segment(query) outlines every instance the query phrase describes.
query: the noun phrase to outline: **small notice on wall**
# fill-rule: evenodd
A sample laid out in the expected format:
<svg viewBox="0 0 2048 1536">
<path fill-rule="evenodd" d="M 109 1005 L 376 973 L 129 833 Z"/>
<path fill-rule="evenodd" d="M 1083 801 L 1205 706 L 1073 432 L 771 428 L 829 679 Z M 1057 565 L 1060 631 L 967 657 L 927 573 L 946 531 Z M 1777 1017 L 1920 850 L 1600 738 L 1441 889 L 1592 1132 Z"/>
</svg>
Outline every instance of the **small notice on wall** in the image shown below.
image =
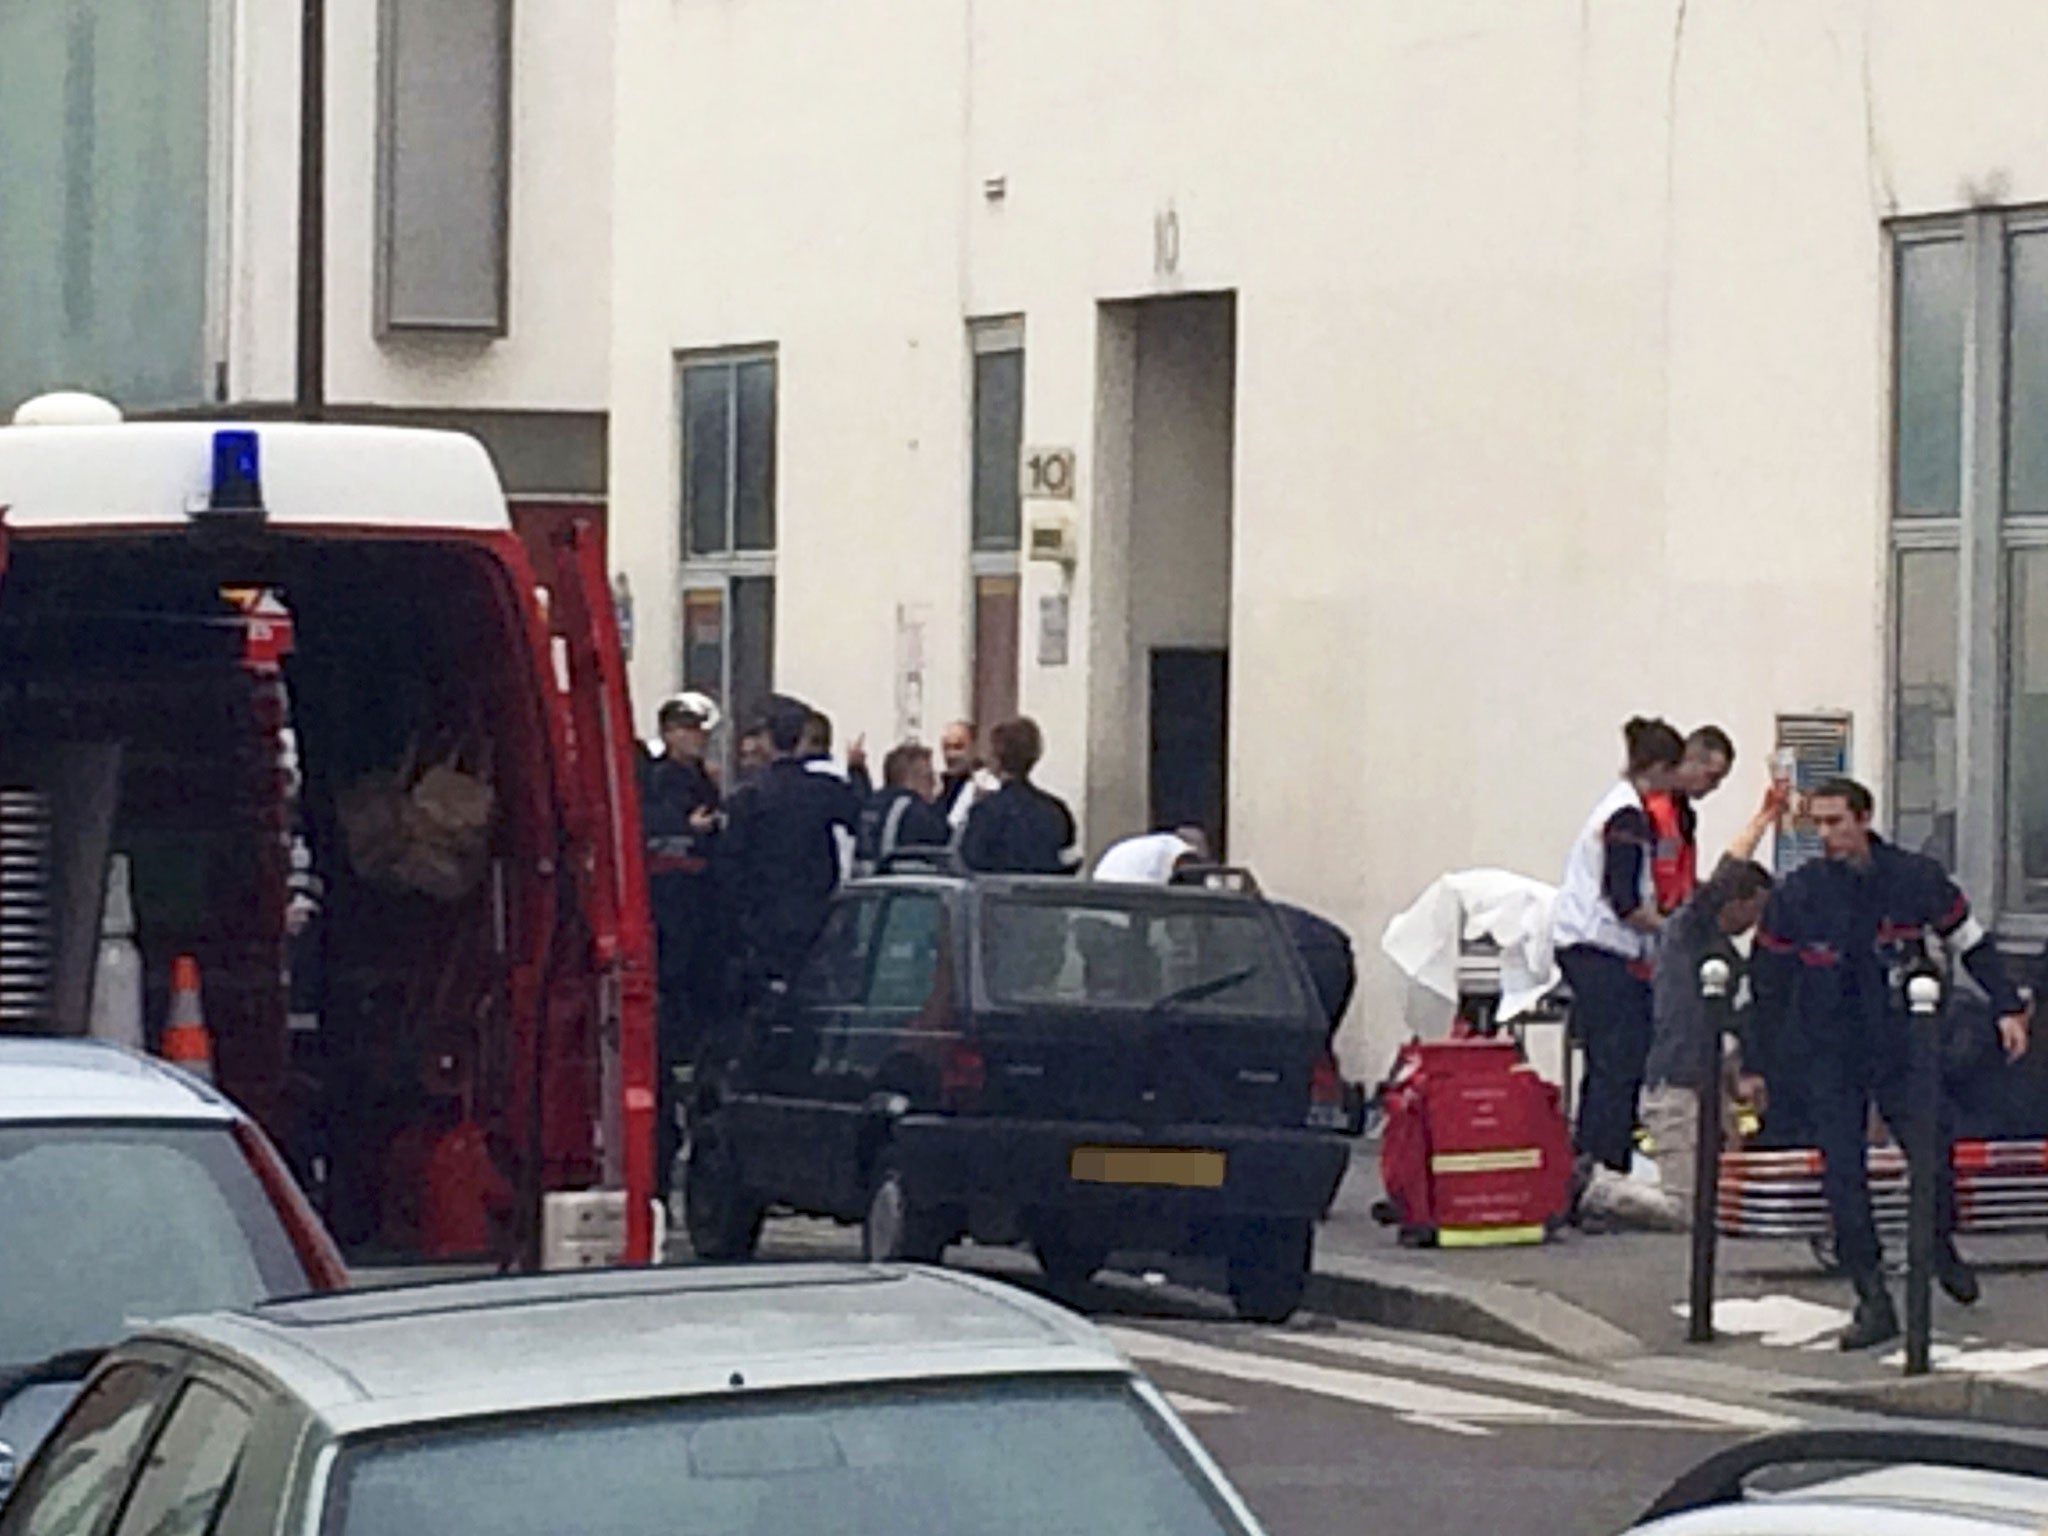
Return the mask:
<svg viewBox="0 0 2048 1536">
<path fill-rule="evenodd" d="M 1070 599 L 1067 593 L 1061 592 L 1040 597 L 1038 611 L 1039 618 L 1037 650 L 1037 664 L 1042 667 L 1059 667 L 1067 665 L 1069 659 Z"/>
<path fill-rule="evenodd" d="M 930 610 L 927 604 L 898 604 L 896 625 L 896 736 L 898 740 L 916 740 L 924 735 L 926 668 L 925 643 Z"/>
</svg>

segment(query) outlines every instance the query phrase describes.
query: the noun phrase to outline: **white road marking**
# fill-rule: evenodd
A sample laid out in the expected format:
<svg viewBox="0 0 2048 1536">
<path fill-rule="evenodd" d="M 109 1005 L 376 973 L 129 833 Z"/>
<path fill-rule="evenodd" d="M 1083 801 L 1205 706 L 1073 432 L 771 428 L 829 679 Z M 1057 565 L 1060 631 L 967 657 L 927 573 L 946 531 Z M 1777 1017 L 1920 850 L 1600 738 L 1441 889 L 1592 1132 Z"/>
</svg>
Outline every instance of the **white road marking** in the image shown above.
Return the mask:
<svg viewBox="0 0 2048 1536">
<path fill-rule="evenodd" d="M 1494 1431 L 1481 1425 L 1424 1414 L 1403 1415 L 1405 1421 L 1416 1426 L 1467 1437 L 1490 1437 Z"/>
<path fill-rule="evenodd" d="M 1240 1410 L 1234 1405 L 1182 1392 L 1168 1391 L 1164 1395 L 1175 1411 L 1185 1417 L 1226 1415 L 1237 1414 Z"/>
<path fill-rule="evenodd" d="M 1342 1355 L 1384 1365 L 1415 1368 L 1639 1410 L 1651 1414 L 1754 1431 L 1790 1428 L 1799 1421 L 1786 1416 L 1680 1393 L 1639 1388 L 1503 1361 L 1434 1350 L 1371 1338 L 1273 1332 L 1265 1337 L 1321 1353 Z"/>
<path fill-rule="evenodd" d="M 1757 1335 L 1765 1346 L 1793 1348 L 1810 1347 L 1847 1327 L 1851 1320 L 1850 1311 L 1786 1295 L 1768 1295 L 1756 1297 L 1718 1299 L 1714 1309 L 1714 1321 L 1717 1332 L 1734 1335 Z M 1687 1307 L 1681 1303 L 1672 1306 L 1673 1313 L 1683 1316 Z"/>
<path fill-rule="evenodd" d="M 1109 1328 L 1110 1338 L 1134 1360 L 1230 1379 L 1291 1389 L 1392 1411 L 1411 1422 L 1442 1429 L 1445 1421 L 1457 1421 L 1461 1434 L 1488 1423 L 1567 1424 L 1575 1417 L 1568 1410 L 1354 1370 L 1342 1370 L 1285 1358 L 1211 1346 L 1172 1336 L 1125 1328 Z"/>
</svg>

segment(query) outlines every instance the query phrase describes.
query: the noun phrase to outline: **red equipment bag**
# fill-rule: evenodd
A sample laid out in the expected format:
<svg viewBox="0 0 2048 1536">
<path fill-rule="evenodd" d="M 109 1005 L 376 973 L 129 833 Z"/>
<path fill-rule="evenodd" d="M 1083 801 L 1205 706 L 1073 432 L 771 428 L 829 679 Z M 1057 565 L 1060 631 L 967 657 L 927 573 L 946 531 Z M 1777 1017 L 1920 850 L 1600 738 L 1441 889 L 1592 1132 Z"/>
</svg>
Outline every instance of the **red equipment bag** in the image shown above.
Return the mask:
<svg viewBox="0 0 2048 1536">
<path fill-rule="evenodd" d="M 1572 1163 L 1570 1138 L 1557 1091 L 1526 1062 L 1514 1041 L 1495 1039 L 1456 1039 L 1404 1045 L 1380 1095 L 1385 1124 L 1381 1150 L 1382 1174 L 1394 1218 L 1407 1238 L 1433 1238 L 1446 1246 L 1541 1240 L 1547 1226 L 1566 1215 Z"/>
</svg>

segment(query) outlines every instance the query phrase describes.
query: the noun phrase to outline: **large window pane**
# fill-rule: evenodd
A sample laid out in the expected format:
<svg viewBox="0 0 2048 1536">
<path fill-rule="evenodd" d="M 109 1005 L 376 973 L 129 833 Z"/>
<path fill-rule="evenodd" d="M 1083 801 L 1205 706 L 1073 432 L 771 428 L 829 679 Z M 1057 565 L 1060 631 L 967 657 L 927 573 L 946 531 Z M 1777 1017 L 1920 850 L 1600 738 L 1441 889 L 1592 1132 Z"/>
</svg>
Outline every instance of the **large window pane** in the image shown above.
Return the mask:
<svg viewBox="0 0 2048 1536">
<path fill-rule="evenodd" d="M 196 405 L 212 396 L 206 332 L 213 0 L 0 0 L 0 276 L 0 421 L 30 395 L 60 386 L 106 393 L 129 410 Z"/>
<path fill-rule="evenodd" d="M 1964 332 L 1967 313 L 1967 259 L 1960 240 L 1912 242 L 1899 246 L 1897 260 L 1896 497 L 1899 516 L 1956 515 L 1960 505 L 1961 429 Z"/>
<path fill-rule="evenodd" d="M 731 441 L 732 369 L 727 365 L 691 366 L 683 371 L 683 441 L 684 515 L 691 554 L 715 554 L 730 550 L 728 491 Z"/>
<path fill-rule="evenodd" d="M 2008 650 L 2009 708 L 2006 786 L 2007 907 L 2048 911 L 2048 549 L 2015 551 L 2010 564 Z"/>
<path fill-rule="evenodd" d="M 978 353 L 974 360 L 972 474 L 973 543 L 976 549 L 1015 550 L 1020 542 L 1020 464 L 1023 424 L 1023 389 L 1024 355 L 1021 349 Z"/>
<path fill-rule="evenodd" d="M 771 359 L 740 364 L 737 369 L 738 420 L 737 429 L 737 467 L 735 483 L 735 547 L 745 551 L 773 550 L 776 541 L 775 492 L 776 367 Z"/>
<path fill-rule="evenodd" d="M 2008 466 L 2006 510 L 2016 513 L 2048 513 L 2048 232 L 2019 235 L 2010 241 L 2008 343 Z"/>
<path fill-rule="evenodd" d="M 503 334 L 506 318 L 512 31 L 511 0 L 383 0 L 380 68 L 378 319 L 385 331 L 419 328 Z"/>
<path fill-rule="evenodd" d="M 732 581 L 732 703 L 742 718 L 754 717 L 773 689 L 775 600 L 775 584 L 772 576 L 738 577 Z"/>
<path fill-rule="evenodd" d="M 1908 550 L 1899 556 L 1897 591 L 1895 735 L 1892 787 L 1896 839 L 1902 846 L 1933 855 L 1951 867 L 1954 861 L 1957 799 L 1955 738 L 1958 628 L 1958 556 L 1954 550 Z"/>
</svg>

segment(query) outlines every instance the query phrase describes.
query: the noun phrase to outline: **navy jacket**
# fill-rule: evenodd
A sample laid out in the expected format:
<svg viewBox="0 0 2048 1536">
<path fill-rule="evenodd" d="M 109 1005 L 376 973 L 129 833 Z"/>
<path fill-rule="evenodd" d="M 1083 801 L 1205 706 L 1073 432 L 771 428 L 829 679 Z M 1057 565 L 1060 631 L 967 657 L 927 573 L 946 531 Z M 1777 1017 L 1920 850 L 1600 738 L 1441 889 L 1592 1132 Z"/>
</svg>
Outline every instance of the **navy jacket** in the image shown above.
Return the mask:
<svg viewBox="0 0 2048 1536">
<path fill-rule="evenodd" d="M 835 829 L 855 832 L 860 808 L 857 792 L 842 779 L 810 771 L 796 759 L 783 759 L 771 764 L 758 780 L 734 793 L 728 805 L 728 824 L 719 846 L 720 862 L 743 939 L 774 973 L 786 975 L 798 964 L 823 925 L 840 874 L 839 849 Z"/>
<path fill-rule="evenodd" d="M 975 872 L 1038 875 L 1069 874 L 1074 869 L 1066 853 L 1078 839 L 1074 819 L 1064 802 L 1026 781 L 1008 781 L 996 793 L 974 803 L 959 847 L 963 861 Z"/>
<path fill-rule="evenodd" d="M 1904 1022 L 1902 987 L 1907 970 L 1924 954 L 1928 937 L 1965 942 L 1964 964 L 2001 1015 L 2021 1007 L 1993 939 L 1977 936 L 1966 898 L 1937 862 L 1874 838 L 1868 867 L 1823 858 L 1802 866 L 1780 882 L 1757 933 L 1751 968 L 1759 1031 L 1772 1051 L 1854 1050 Z"/>
</svg>

